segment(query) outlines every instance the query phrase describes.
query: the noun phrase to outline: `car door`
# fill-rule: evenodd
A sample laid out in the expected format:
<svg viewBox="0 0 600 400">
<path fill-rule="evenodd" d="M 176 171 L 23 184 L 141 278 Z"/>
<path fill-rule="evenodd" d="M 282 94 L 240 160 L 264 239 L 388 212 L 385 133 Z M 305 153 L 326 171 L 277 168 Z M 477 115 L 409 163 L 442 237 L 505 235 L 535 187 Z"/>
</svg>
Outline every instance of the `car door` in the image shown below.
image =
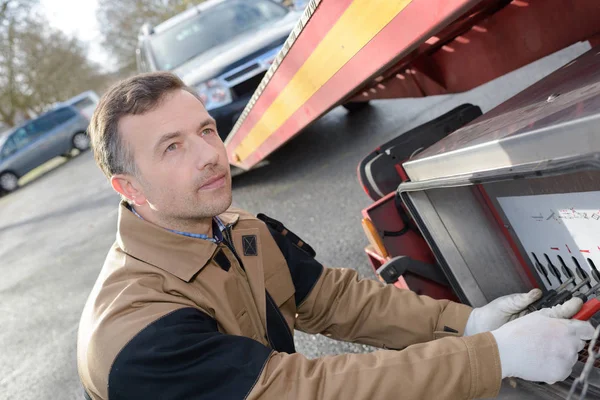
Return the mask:
<svg viewBox="0 0 600 400">
<path fill-rule="evenodd" d="M 72 137 L 78 130 L 77 122 L 79 119 L 78 115 L 74 108 L 69 107 L 67 108 L 62 108 L 52 113 L 52 120 L 53 127 L 46 135 L 48 136 L 44 139 L 47 143 L 49 151 L 48 156 L 51 158 L 62 155 L 72 148 Z"/>
<path fill-rule="evenodd" d="M 54 115 L 51 113 L 43 116 L 33 121 L 26 127 L 30 140 L 30 142 L 25 150 L 29 156 L 29 159 L 32 169 L 44 163 L 55 156 L 52 153 L 52 148 L 51 131 L 55 128 Z"/>
</svg>

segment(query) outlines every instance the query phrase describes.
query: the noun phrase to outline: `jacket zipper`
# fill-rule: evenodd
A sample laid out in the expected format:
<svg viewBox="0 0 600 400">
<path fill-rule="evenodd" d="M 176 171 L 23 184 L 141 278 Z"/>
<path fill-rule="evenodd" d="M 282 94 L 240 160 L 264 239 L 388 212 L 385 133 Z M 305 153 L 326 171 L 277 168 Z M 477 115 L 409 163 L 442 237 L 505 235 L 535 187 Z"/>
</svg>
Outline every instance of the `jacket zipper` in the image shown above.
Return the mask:
<svg viewBox="0 0 600 400">
<path fill-rule="evenodd" d="M 224 235 L 224 241 L 227 247 L 231 250 L 239 264 L 245 275 L 245 269 L 241 260 L 234 247 L 231 232 L 232 224 L 225 226 Z M 265 337 L 269 343 L 272 349 L 274 346 L 269 336 L 267 327 L 265 325 Z M 285 319 L 278 308 L 275 306 L 277 312 L 280 316 L 283 321 L 285 321 Z M 287 323 L 285 323 L 285 326 L 293 339 L 293 335 Z M 266 296 L 270 295 L 265 289 L 265 302 L 267 301 Z"/>
<path fill-rule="evenodd" d="M 224 241 L 227 247 L 231 250 L 238 262 L 241 268 L 245 271 L 245 269 L 241 260 L 235 249 L 234 245 L 233 244 L 233 240 L 231 234 L 231 229 L 232 225 L 228 225 L 225 227 L 224 234 Z"/>
</svg>

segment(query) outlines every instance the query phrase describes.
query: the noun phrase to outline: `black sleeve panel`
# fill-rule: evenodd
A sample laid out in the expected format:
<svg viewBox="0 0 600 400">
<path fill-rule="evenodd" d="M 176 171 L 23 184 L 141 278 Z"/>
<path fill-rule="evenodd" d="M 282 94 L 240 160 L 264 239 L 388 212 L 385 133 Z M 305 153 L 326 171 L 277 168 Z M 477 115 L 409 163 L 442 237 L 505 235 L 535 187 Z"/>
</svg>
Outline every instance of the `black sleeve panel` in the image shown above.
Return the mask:
<svg viewBox="0 0 600 400">
<path fill-rule="evenodd" d="M 323 270 L 323 266 L 311 255 L 297 246 L 286 236 L 276 230 L 271 225 L 267 224 L 268 229 L 275 240 L 278 246 L 285 258 L 292 277 L 295 288 L 295 301 L 297 306 L 301 304 L 317 282 Z"/>
<path fill-rule="evenodd" d="M 244 399 L 254 386 L 271 352 L 269 348 L 249 338 L 218 333 L 216 321 L 196 308 L 183 308 L 167 315 L 154 322 L 141 331 L 121 350 L 112 366 L 108 381 L 109 400 L 152 399 L 170 400 L 181 399 L 201 400 L 216 399 Z"/>
</svg>

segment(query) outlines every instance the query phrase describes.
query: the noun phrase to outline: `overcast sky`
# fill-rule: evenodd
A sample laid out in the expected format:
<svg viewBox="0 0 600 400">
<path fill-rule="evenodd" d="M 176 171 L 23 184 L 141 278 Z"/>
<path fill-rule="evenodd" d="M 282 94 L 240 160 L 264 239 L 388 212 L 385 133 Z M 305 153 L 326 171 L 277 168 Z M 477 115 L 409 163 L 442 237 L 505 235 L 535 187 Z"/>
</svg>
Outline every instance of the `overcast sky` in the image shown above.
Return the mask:
<svg viewBox="0 0 600 400">
<path fill-rule="evenodd" d="M 88 55 L 90 59 L 100 64 L 106 69 L 110 70 L 114 67 L 109 55 L 100 47 L 101 36 L 96 18 L 97 0 L 41 0 L 40 3 L 43 11 L 48 19 L 51 25 L 70 35 L 74 35 L 88 45 Z"/>
</svg>

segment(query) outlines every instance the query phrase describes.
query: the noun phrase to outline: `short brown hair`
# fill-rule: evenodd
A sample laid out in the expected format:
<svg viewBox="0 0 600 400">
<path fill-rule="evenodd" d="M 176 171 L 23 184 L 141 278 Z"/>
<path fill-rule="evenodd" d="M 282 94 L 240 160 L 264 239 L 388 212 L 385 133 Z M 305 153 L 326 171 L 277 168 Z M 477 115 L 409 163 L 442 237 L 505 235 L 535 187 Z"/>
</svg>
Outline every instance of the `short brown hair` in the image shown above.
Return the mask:
<svg viewBox="0 0 600 400">
<path fill-rule="evenodd" d="M 119 82 L 110 88 L 102 97 L 91 119 L 89 127 L 89 133 L 96 162 L 108 178 L 116 174 L 128 174 L 137 175 L 137 169 L 131 149 L 128 144 L 123 141 L 118 131 L 118 126 L 120 119 L 128 115 L 140 115 L 153 110 L 157 107 L 167 94 L 178 89 L 188 91 L 198 98 L 197 92 L 192 88 L 185 85 L 183 81 L 174 74 L 166 72 L 153 72 L 140 74 Z"/>
</svg>

